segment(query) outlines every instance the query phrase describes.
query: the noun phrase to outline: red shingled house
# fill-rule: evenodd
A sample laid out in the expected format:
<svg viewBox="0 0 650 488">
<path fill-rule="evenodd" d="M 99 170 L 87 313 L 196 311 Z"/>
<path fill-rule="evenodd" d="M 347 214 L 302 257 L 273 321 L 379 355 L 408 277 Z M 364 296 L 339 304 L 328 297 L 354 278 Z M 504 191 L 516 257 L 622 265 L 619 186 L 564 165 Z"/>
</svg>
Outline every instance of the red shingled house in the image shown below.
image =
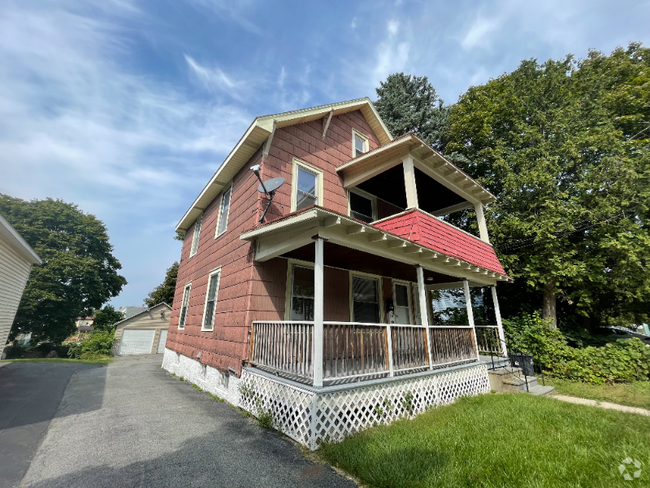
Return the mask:
<svg viewBox="0 0 650 488">
<path fill-rule="evenodd" d="M 393 139 L 368 98 L 256 118 L 180 221 L 176 229 L 186 231 L 163 367 L 257 415 L 270 412 L 278 429 L 311 448 L 321 439 L 338 439 L 368 425 L 422 412 L 426 407 L 450 402 L 459 396 L 490 391 L 484 354 L 506 356 L 496 296 L 496 282 L 509 281 L 489 241 L 482 208 L 496 198 L 412 133 Z M 464 324 L 450 325 L 441 320 L 434 298 L 442 289 L 457 290 L 464 301 Z M 476 325 L 472 289 L 490 287 L 495 323 Z M 470 235 L 439 218 L 465 208 L 474 208 L 480 236 Z M 258 190 L 262 181 L 280 177 L 286 181 L 272 195 Z"/>
</svg>

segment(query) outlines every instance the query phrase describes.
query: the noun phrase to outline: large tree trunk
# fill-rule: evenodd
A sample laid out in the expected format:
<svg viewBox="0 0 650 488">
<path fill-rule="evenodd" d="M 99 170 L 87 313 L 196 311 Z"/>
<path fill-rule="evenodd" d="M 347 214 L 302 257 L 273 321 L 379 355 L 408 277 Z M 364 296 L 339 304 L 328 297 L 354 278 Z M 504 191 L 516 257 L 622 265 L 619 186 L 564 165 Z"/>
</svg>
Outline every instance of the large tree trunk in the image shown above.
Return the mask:
<svg viewBox="0 0 650 488">
<path fill-rule="evenodd" d="M 554 285 L 551 281 L 545 285 L 543 296 L 543 302 L 542 317 L 545 319 L 551 319 L 551 325 L 553 328 L 557 328 L 557 301 L 554 289 Z"/>
</svg>

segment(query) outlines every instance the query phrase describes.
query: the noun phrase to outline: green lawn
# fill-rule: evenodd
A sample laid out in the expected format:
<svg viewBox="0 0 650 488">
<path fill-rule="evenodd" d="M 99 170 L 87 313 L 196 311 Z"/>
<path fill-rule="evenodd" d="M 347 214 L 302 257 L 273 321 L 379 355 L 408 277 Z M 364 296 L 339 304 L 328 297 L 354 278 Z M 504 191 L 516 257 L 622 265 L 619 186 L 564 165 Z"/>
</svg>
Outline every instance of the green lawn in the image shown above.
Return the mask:
<svg viewBox="0 0 650 488">
<path fill-rule="evenodd" d="M 567 488 L 572 487 L 606 488 L 650 486 L 650 418 L 643 416 L 566 403 L 549 398 L 526 395 L 491 394 L 461 399 L 452 405 L 434 409 L 412 420 L 403 420 L 388 426 L 379 426 L 362 432 L 338 444 L 324 444 L 318 452 L 326 461 L 347 471 L 369 487 L 501 487 Z M 618 471 L 618 465 L 629 456 L 642 462 L 643 473 L 638 480 L 625 481 Z"/>
<path fill-rule="evenodd" d="M 561 394 L 602 401 L 606 401 L 619 404 L 650 409 L 650 381 L 638 382 L 627 384 L 603 385 L 594 385 L 555 379 L 550 378 L 546 378 L 546 384 L 554 386 L 557 392 Z"/>
<path fill-rule="evenodd" d="M 114 358 L 108 357 L 100 359 L 84 360 L 79 359 L 59 358 L 39 358 L 17 359 L 9 359 L 3 360 L 0 362 L 42 362 L 65 363 L 74 363 L 97 364 L 108 364 L 112 362 Z"/>
</svg>

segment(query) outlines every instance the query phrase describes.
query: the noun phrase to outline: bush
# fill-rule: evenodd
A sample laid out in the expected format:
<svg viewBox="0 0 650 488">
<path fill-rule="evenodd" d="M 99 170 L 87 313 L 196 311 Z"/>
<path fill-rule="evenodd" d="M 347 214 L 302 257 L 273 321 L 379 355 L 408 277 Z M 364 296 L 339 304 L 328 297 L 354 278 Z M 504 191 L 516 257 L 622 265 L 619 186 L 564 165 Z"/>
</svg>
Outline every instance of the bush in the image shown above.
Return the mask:
<svg viewBox="0 0 650 488">
<path fill-rule="evenodd" d="M 547 372 L 557 378 L 596 384 L 650 380 L 650 347 L 637 338 L 616 341 L 601 347 L 590 346 L 583 348 L 574 348 L 569 345 L 567 339 L 560 330 L 550 328 L 549 323 L 541 318 L 538 312 L 502 321 L 510 349 L 532 354 L 538 358 Z"/>
<path fill-rule="evenodd" d="M 68 355 L 73 358 L 82 359 L 95 359 L 112 355 L 112 348 L 114 337 L 114 333 L 110 331 L 97 330 L 92 332 L 87 340 L 75 343 L 71 343 L 68 345 L 69 349 Z"/>
</svg>

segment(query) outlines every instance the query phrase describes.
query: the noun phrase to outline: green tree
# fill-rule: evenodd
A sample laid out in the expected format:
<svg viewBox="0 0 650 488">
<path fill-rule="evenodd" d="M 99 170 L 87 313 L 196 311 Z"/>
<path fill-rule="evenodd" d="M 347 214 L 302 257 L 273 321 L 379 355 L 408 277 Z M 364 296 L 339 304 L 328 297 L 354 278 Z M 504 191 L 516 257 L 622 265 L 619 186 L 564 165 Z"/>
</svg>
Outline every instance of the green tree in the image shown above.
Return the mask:
<svg viewBox="0 0 650 488">
<path fill-rule="evenodd" d="M 118 274 L 121 265 L 114 256 L 105 225 L 93 215 L 85 214 L 75 205 L 52 199 L 25 201 L 0 194 L 0 211 L 41 257 L 43 265 L 33 267 L 15 319 L 12 334 L 31 332 L 35 341 L 48 340 L 59 343 L 75 331 L 75 317 L 87 315 L 120 292 L 127 280 Z"/>
<path fill-rule="evenodd" d="M 144 301 L 145 305 L 152 307 L 160 303 L 166 303 L 171 306 L 173 302 L 176 287 L 176 283 L 179 265 L 176 261 L 171 267 L 167 269 L 164 281 L 153 290 Z"/>
<path fill-rule="evenodd" d="M 104 307 L 96 312 L 93 322 L 93 326 L 94 330 L 99 330 L 112 331 L 116 323 L 124 319 L 124 315 L 120 312 L 115 310 L 113 306 L 109 305 L 105 305 Z"/>
<path fill-rule="evenodd" d="M 587 323 L 594 325 L 625 313 L 647 317 L 650 286 L 647 270 L 647 258 L 650 254 L 650 233 L 648 227 L 650 180 L 650 51 L 638 44 L 632 44 L 626 49 L 617 49 L 609 56 L 593 50 L 584 61 L 571 58 L 539 64 L 534 60 L 524 61 L 515 71 L 468 90 L 451 110 L 449 151 L 459 151 L 469 159 L 464 168 L 500 198 L 486 209 L 491 236 L 509 273 L 525 283 L 528 289 L 543 295 L 543 316 L 556 323 L 557 298 L 569 315 L 585 317 Z"/>
<path fill-rule="evenodd" d="M 419 77 L 397 72 L 388 76 L 386 81 L 380 82 L 380 87 L 376 88 L 378 98 L 374 105 L 390 131 L 396 137 L 409 132 L 415 132 L 430 145 L 440 151 L 444 151 L 447 137 L 449 108 L 444 106 L 443 100 L 439 98 L 434 88 L 425 76 Z"/>
</svg>

